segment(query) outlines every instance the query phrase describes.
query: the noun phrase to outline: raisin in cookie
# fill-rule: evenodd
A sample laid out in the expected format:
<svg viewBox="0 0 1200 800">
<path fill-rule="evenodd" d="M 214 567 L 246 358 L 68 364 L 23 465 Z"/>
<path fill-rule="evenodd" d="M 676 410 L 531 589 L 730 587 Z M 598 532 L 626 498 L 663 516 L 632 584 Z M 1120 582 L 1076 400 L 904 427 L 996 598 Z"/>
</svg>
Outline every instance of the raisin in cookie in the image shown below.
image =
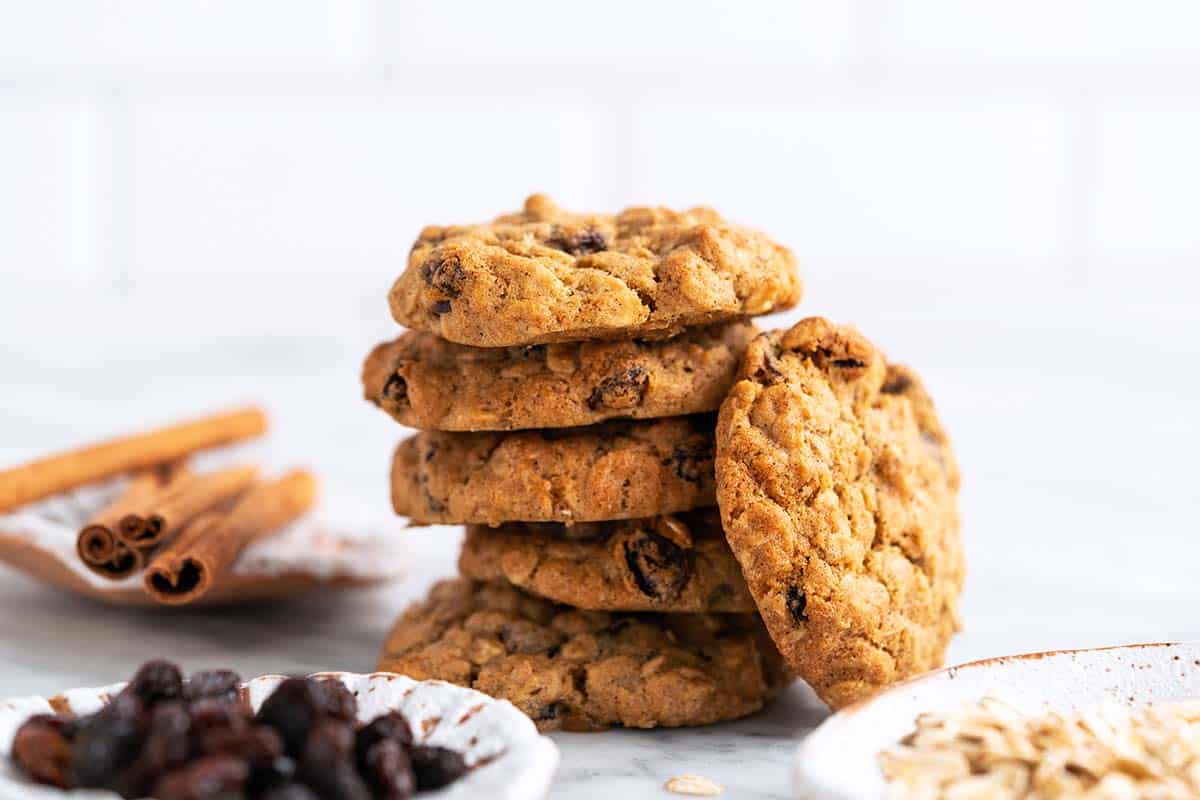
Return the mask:
<svg viewBox="0 0 1200 800">
<path fill-rule="evenodd" d="M 734 387 L 720 411 L 717 439 L 718 496 L 727 537 L 768 628 L 790 666 L 836 709 L 904 677 L 938 666 L 958 622 L 957 602 L 965 571 L 957 511 L 958 469 L 947 438 L 918 376 L 904 367 L 887 364 L 878 350 L 855 330 L 810 317 L 788 330 L 761 335 L 750 344 Z"/>
<path fill-rule="evenodd" d="M 666 337 L 687 327 L 793 307 L 802 293 L 793 253 L 759 233 L 728 223 L 707 207 L 678 212 L 662 208 L 631 207 L 617 215 L 577 214 L 558 209 L 546 196 L 532 195 L 525 203 L 524 210 L 486 224 L 425 228 L 411 250 L 406 269 L 391 288 L 389 301 L 394 318 L 406 327 L 432 333 L 453 342 L 482 347 L 500 347 L 603 338 Z"/>
<path fill-rule="evenodd" d="M 392 498 L 395 511 L 417 523 L 481 523 L 495 526 L 508 521 L 560 522 L 567 523 L 644 517 L 716 505 L 713 467 L 713 414 L 642 421 L 617 420 L 587 427 L 501 433 L 464 433 L 422 432 L 402 442 L 394 455 L 392 470 Z"/>
<path fill-rule="evenodd" d="M 404 674 L 418 680 L 439 679 L 473 688 L 513 703 L 536 722 L 540 730 L 597 730 L 613 726 L 645 728 L 701 725 L 751 714 L 792 680 L 755 615 L 670 614 L 614 614 L 578 610 L 527 595 L 509 586 L 458 579 L 435 584 L 428 598 L 405 611 L 391 631 L 379 660 L 379 669 Z"/>
<path fill-rule="evenodd" d="M 683 514 L 614 522 L 584 523 L 569 527 L 553 523 L 511 523 L 496 529 L 470 525 L 460 556 L 459 572 L 466 577 L 486 581 L 505 581 L 533 594 L 582 609 L 613 611 L 704 612 L 757 612 L 737 562 L 726 543 L 716 508 Z"/>
<path fill-rule="evenodd" d="M 430 430 L 477 431 L 565 427 L 587 425 L 614 418 L 654 418 L 716 411 L 731 386 L 744 348 L 758 331 L 751 323 L 741 320 L 690 329 L 666 341 L 629 340 L 580 342 L 505 348 L 479 348 L 451 343 L 427 333 L 409 332 L 393 342 L 378 345 L 367 358 L 363 370 L 364 396 L 406 426 Z"/>
</svg>

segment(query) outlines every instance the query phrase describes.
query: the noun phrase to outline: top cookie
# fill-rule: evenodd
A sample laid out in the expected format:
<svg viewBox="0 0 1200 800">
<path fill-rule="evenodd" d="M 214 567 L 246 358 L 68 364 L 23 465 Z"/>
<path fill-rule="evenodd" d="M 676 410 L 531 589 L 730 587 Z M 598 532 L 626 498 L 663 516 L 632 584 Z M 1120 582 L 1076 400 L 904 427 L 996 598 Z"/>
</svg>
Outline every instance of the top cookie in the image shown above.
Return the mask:
<svg viewBox="0 0 1200 800">
<path fill-rule="evenodd" d="M 793 254 L 761 234 L 726 222 L 707 207 L 678 212 L 662 208 L 629 208 L 617 215 L 577 214 L 558 209 L 545 195 L 528 197 L 522 212 L 500 217 L 490 224 L 425 228 L 411 251 L 407 267 L 390 290 L 389 301 L 394 318 L 407 327 L 432 333 L 454 342 L 487 348 L 604 338 L 668 337 L 689 326 L 789 308 L 799 302 L 801 287 Z"/>
<path fill-rule="evenodd" d="M 719 414 L 716 468 L 719 500 L 725 532 L 770 633 L 790 665 L 835 709 L 858 700 L 897 680 L 940 665 L 947 642 L 958 626 L 957 599 L 965 575 L 956 499 L 960 473 L 930 399 L 914 372 L 887 363 L 874 346 L 853 329 L 810 317 L 789 330 L 760 335 L 749 346 L 736 383 Z"/>
<path fill-rule="evenodd" d="M 746 343 L 759 331 L 749 322 L 739 320 L 691 329 L 666 341 L 594 341 L 505 348 L 479 348 L 451 343 L 427 333 L 409 331 L 395 341 L 377 346 L 366 359 L 362 377 L 365 397 L 406 426 L 430 430 L 453 431 L 493 431 L 584 426 L 615 418 L 654 418 L 716 411 L 731 386 Z"/>
</svg>

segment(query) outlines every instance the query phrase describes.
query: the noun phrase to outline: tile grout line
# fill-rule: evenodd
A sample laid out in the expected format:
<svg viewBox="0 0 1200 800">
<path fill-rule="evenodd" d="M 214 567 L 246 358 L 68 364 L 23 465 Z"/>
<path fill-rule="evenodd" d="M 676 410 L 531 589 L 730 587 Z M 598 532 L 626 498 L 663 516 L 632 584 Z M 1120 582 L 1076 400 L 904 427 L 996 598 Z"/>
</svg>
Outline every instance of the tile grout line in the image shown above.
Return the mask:
<svg viewBox="0 0 1200 800">
<path fill-rule="evenodd" d="M 1063 100 L 1071 120 L 1069 208 L 1069 229 L 1064 246 L 1063 256 L 1070 269 L 1069 280 L 1079 288 L 1085 288 L 1090 281 L 1094 258 L 1091 223 L 1091 205 L 1096 176 L 1096 98 L 1088 93 L 1078 93 Z"/>
<path fill-rule="evenodd" d="M 998 92 L 1032 90 L 1123 97 L 1191 98 L 1200 65 L 1173 69 L 1151 65 L 1114 66 L 1011 64 L 914 64 L 891 62 L 882 51 L 880 19 L 868 20 L 867 9 L 876 9 L 877 0 L 859 0 L 864 17 L 857 23 L 858 56 L 830 67 L 799 64 L 709 64 L 701 69 L 696 80 L 681 85 L 671 65 L 646 61 L 641 69 L 615 73 L 614 86 L 640 85 L 646 92 L 675 97 L 682 102 L 696 102 L 711 96 L 709 84 L 741 88 L 751 104 L 777 97 L 777 87 L 786 82 L 843 94 L 859 88 L 879 93 L 954 98 Z M 113 86 L 149 98 L 308 97 L 342 96 L 355 89 L 366 93 L 383 86 L 392 94 L 422 94 L 418 87 L 436 86 L 438 96 L 454 99 L 500 96 L 509 99 L 526 99 L 543 93 L 525 88 L 532 77 L 544 78 L 555 88 L 574 86 L 595 77 L 599 64 L 571 65 L 546 78 L 533 63 L 487 63 L 475 66 L 430 62 L 400 62 L 388 55 L 398 49 L 398 36 L 387 12 L 372 13 L 367 70 L 356 74 L 295 72 L 239 75 L 166 73 L 142 77 L 117 73 L 108 78 Z M 97 79 L 70 71 L 7 71 L 0 67 L 0 89 L 39 96 L 93 91 Z"/>
<path fill-rule="evenodd" d="M 860 88 L 877 87 L 881 82 L 886 69 L 882 34 L 886 21 L 886 13 L 880 0 L 857 0 L 854 9 L 854 44 L 855 52 L 844 68 L 849 73 L 854 76 Z"/>
<path fill-rule="evenodd" d="M 398 78 L 398 69 L 392 56 L 397 51 L 399 42 L 398 20 L 388 0 L 367 0 L 365 8 L 368 30 L 366 60 L 368 79 L 376 89 L 385 93 L 395 88 Z"/>
<path fill-rule="evenodd" d="M 108 247 L 108 273 L 110 289 L 118 294 L 127 294 L 132 290 L 134 278 L 133 260 L 135 212 L 134 205 L 134 173 L 135 149 L 132 104 L 127 90 L 122 87 L 113 87 L 107 94 L 105 103 L 108 122 L 108 170 L 106 192 L 96 199 L 100 202 L 107 201 Z"/>
</svg>

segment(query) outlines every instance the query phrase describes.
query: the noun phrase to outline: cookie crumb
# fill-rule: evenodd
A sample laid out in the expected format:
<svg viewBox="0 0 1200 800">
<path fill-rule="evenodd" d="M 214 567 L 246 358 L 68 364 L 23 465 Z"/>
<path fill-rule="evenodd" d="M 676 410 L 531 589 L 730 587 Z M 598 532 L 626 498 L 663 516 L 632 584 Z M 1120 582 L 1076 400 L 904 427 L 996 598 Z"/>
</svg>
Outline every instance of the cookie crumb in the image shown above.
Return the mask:
<svg viewBox="0 0 1200 800">
<path fill-rule="evenodd" d="M 664 787 L 667 791 L 678 794 L 697 796 L 718 796 L 724 792 L 724 787 L 705 777 L 692 774 L 685 774 L 674 777 L 667 781 Z"/>
</svg>

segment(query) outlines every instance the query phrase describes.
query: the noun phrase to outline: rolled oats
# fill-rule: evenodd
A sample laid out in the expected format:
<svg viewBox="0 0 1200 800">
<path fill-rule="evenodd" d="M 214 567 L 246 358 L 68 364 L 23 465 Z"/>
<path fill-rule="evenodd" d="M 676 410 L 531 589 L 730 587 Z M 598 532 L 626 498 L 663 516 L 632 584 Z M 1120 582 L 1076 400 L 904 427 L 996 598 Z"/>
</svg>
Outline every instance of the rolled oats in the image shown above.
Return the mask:
<svg viewBox="0 0 1200 800">
<path fill-rule="evenodd" d="M 888 797 L 897 800 L 972 800 L 976 798 L 1058 800 L 1080 798 L 1182 800 L 1200 797 L 1200 701 L 1168 703 L 1131 708 L 1110 704 L 1077 712 L 1026 713 L 999 699 L 990 698 L 948 713 L 928 713 L 917 717 L 915 730 L 879 755 L 879 764 L 889 784 Z"/>
</svg>

